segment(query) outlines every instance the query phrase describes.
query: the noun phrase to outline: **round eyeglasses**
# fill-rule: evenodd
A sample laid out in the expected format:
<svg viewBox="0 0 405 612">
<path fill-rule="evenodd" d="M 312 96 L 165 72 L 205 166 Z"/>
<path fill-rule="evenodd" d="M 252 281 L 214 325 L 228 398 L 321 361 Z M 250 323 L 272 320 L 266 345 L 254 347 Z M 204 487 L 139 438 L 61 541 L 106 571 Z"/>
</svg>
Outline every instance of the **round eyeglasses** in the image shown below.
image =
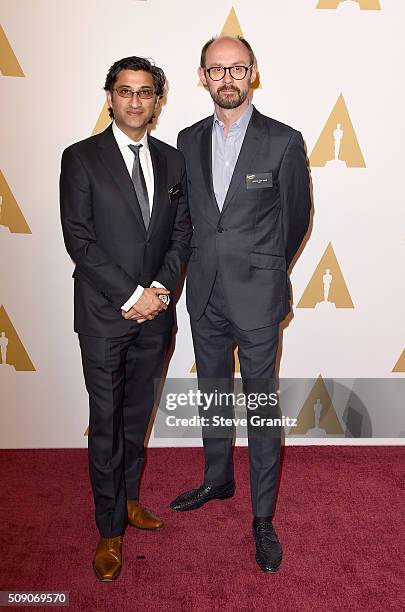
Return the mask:
<svg viewBox="0 0 405 612">
<path fill-rule="evenodd" d="M 244 66 L 238 65 L 229 67 L 215 66 L 211 67 L 206 70 L 211 80 L 215 81 L 219 81 L 225 77 L 227 70 L 231 77 L 236 80 L 241 80 L 245 78 L 247 73 L 250 68 L 252 68 L 253 64 L 248 66 Z"/>
<path fill-rule="evenodd" d="M 119 96 L 125 98 L 132 98 L 135 94 L 141 99 L 149 99 L 153 97 L 155 93 L 155 90 L 151 88 L 146 88 L 136 91 L 131 88 L 127 86 L 121 86 L 112 90 L 116 91 Z"/>
</svg>

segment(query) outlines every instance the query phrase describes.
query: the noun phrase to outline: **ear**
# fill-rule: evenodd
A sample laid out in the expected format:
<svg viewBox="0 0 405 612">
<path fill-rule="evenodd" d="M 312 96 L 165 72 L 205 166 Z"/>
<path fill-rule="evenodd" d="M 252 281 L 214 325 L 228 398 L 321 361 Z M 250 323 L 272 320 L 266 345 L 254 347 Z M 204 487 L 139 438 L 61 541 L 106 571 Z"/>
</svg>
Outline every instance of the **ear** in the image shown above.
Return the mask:
<svg viewBox="0 0 405 612">
<path fill-rule="evenodd" d="M 249 82 L 251 84 L 255 82 L 257 77 L 257 67 L 255 62 L 252 67 Z"/>
<path fill-rule="evenodd" d="M 106 93 L 107 105 L 108 107 L 112 107 L 112 95 L 110 91 L 107 91 Z"/>
<path fill-rule="evenodd" d="M 198 70 L 198 74 L 200 79 L 205 86 L 207 86 L 207 81 L 205 72 L 203 68 L 201 67 L 199 67 Z"/>
</svg>

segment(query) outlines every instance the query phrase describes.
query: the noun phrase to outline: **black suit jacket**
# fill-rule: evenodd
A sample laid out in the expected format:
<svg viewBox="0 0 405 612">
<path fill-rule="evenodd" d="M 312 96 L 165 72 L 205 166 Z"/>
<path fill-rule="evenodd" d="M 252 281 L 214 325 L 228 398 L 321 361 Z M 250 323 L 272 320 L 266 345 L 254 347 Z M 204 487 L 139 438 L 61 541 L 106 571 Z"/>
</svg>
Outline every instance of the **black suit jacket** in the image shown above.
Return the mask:
<svg viewBox="0 0 405 612">
<path fill-rule="evenodd" d="M 191 230 L 187 200 L 185 166 L 182 154 L 172 147 L 150 136 L 148 140 L 154 172 L 154 200 L 149 228 L 146 232 L 132 181 L 110 125 L 104 132 L 68 147 L 62 157 L 60 184 L 61 220 L 67 250 L 76 265 L 74 272 L 74 327 L 76 332 L 98 337 L 117 337 L 129 332 L 139 324 L 123 319 L 120 308 L 132 294 L 139 283 L 147 288 L 154 279 L 173 292 L 178 283 L 182 265 L 188 261 Z M 144 323 L 159 332 L 169 329 L 173 322 L 173 305 L 151 322 Z"/>
<path fill-rule="evenodd" d="M 293 128 L 262 115 L 254 108 L 221 213 L 218 208 L 213 190 L 212 171 L 212 135 L 213 115 L 180 132 L 177 145 L 186 159 L 189 206 L 194 230 L 191 244 L 192 252 L 188 267 L 187 286 L 187 305 L 191 318 L 199 319 L 206 308 L 217 270 L 221 273 L 228 306 L 233 322 L 243 330 L 257 329 L 280 322 L 290 309 L 289 295 L 288 268 L 303 239 L 309 224 L 311 202 L 307 161 L 301 134 Z M 247 174 L 267 173 L 269 187 L 248 189 Z"/>
</svg>

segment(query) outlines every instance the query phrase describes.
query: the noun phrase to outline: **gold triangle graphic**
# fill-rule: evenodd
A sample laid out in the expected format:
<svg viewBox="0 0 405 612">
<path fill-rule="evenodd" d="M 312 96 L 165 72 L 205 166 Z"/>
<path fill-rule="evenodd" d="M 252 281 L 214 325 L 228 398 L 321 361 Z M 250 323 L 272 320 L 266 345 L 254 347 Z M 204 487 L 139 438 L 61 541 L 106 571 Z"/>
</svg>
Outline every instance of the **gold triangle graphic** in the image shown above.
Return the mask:
<svg viewBox="0 0 405 612">
<path fill-rule="evenodd" d="M 10 366 L 14 367 L 15 370 L 20 371 L 35 371 L 35 368 L 28 355 L 4 307 L 0 305 L 0 353 L 1 363 L 0 368 Z"/>
<path fill-rule="evenodd" d="M 365 163 L 345 102 L 341 93 L 319 137 L 310 157 L 310 165 L 313 167 L 323 167 L 329 162 L 336 164 L 341 164 L 345 162 L 347 167 L 366 167 Z"/>
<path fill-rule="evenodd" d="M 108 109 L 107 100 L 104 104 L 96 124 L 93 130 L 92 135 L 95 135 L 102 132 L 108 127 L 111 122 L 111 119 L 108 113 Z"/>
<path fill-rule="evenodd" d="M 11 46 L 1 25 L 0 26 L 0 74 L 4 76 L 12 76 L 23 77 L 25 76 Z"/>
<path fill-rule="evenodd" d="M 0 170 L 0 225 L 7 227 L 11 233 L 21 233 L 30 234 L 31 231 L 6 180 L 2 172 Z"/>
<path fill-rule="evenodd" d="M 232 7 L 220 34 L 220 36 L 239 36 L 244 37 L 244 35 L 237 16 L 234 7 Z"/>
<path fill-rule="evenodd" d="M 381 8 L 379 0 L 319 0 L 319 1 L 316 7 L 318 9 L 335 9 L 341 4 L 348 2 L 348 3 L 353 2 L 359 5 L 361 10 L 381 10 Z"/>
<path fill-rule="evenodd" d="M 394 367 L 392 371 L 393 372 L 405 372 L 405 348 L 402 353 Z"/>
<path fill-rule="evenodd" d="M 221 31 L 220 36 L 231 36 L 233 37 L 240 36 L 244 38 L 244 35 L 241 27 L 234 7 L 232 7 Z M 258 75 L 257 79 L 249 86 L 254 89 L 262 88 L 259 75 Z M 197 86 L 205 87 L 200 79 Z"/>
<path fill-rule="evenodd" d="M 338 418 L 336 412 L 322 376 L 319 375 L 303 405 L 298 415 L 296 425 L 289 430 L 289 435 L 304 435 L 308 433 L 309 437 L 313 428 L 318 432 L 323 429 L 326 434 L 344 434 L 343 430 Z M 318 414 L 319 422 L 317 422 L 317 412 Z"/>
<path fill-rule="evenodd" d="M 237 347 L 235 347 L 234 352 L 234 373 L 240 373 L 240 364 L 238 356 L 238 351 Z M 196 364 L 194 361 L 194 363 L 191 369 L 190 368 L 190 373 L 195 373 L 197 372 L 196 368 Z"/>
<path fill-rule="evenodd" d="M 85 431 L 84 433 L 84 437 L 88 437 L 89 433 L 89 426 L 88 426 Z"/>
<path fill-rule="evenodd" d="M 337 308 L 355 308 L 331 243 L 329 243 L 298 304 L 296 308 L 314 308 L 318 305 L 319 309 L 333 310 L 333 305 Z"/>
</svg>

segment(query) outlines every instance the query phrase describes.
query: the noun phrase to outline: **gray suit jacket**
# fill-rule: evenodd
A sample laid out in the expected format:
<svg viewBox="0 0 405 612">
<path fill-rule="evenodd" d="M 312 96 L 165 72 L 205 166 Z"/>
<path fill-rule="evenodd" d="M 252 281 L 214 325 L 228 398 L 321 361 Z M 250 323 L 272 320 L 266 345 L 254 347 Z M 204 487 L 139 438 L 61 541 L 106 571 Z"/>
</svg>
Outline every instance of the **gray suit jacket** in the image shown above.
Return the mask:
<svg viewBox="0 0 405 612">
<path fill-rule="evenodd" d="M 232 321 L 243 330 L 257 329 L 280 322 L 290 310 L 288 268 L 301 243 L 309 225 L 311 203 L 307 160 L 302 135 L 292 128 L 261 114 L 254 108 L 222 211 L 219 211 L 214 194 L 212 178 L 212 133 L 213 115 L 180 132 L 177 144 L 186 161 L 189 204 L 193 228 L 192 253 L 188 266 L 187 289 L 187 308 L 192 319 L 199 319 L 206 308 L 217 270 L 221 272 L 225 295 Z M 267 178 L 265 183 L 252 182 L 252 176 L 263 172 Z"/>
</svg>

